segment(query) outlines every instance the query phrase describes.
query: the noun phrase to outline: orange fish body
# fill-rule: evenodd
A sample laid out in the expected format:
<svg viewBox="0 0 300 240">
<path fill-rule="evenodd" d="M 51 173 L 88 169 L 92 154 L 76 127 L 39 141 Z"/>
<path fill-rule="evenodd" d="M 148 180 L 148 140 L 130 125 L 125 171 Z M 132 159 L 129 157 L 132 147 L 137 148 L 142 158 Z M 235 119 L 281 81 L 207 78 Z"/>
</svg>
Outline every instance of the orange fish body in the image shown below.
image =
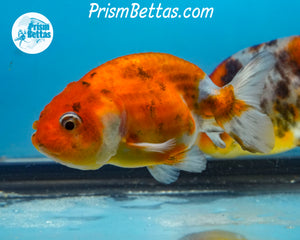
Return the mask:
<svg viewBox="0 0 300 240">
<path fill-rule="evenodd" d="M 33 144 L 41 152 L 59 162 L 68 166 L 81 169 L 97 169 L 105 164 L 111 164 L 123 167 L 147 167 L 152 175 L 160 182 L 169 183 L 176 180 L 180 170 L 195 172 L 204 171 L 206 162 L 204 154 L 196 146 L 197 137 L 201 131 L 205 131 L 217 145 L 222 146 L 222 141 L 219 137 L 220 133 L 227 131 L 245 149 L 256 152 L 266 152 L 272 149 L 273 128 L 269 118 L 261 112 L 255 100 L 248 104 L 247 99 L 257 98 L 257 94 L 250 85 L 248 95 L 247 90 L 249 79 L 241 73 L 233 84 L 221 88 L 217 87 L 201 69 L 195 65 L 172 55 L 159 53 L 145 53 L 125 56 L 110 61 L 94 69 L 77 82 L 70 83 L 63 92 L 56 96 L 45 108 L 42 112 L 39 120 L 34 123 L 34 127 L 37 131 L 32 137 Z M 261 73 L 265 73 L 272 67 L 273 59 L 268 55 L 262 54 L 244 69 L 246 73 L 253 70 L 262 68 Z M 258 120 L 255 124 L 267 134 L 268 138 L 262 137 L 254 139 L 256 132 L 245 135 L 244 131 L 248 114 Z M 256 78 L 261 78 L 264 74 L 258 74 Z M 242 100 L 245 94 L 246 100 Z"/>
<path fill-rule="evenodd" d="M 238 52 L 221 63 L 213 72 L 210 77 L 214 83 L 220 87 L 224 86 L 230 82 L 241 68 L 247 64 L 254 56 L 261 52 L 266 51 L 270 52 L 274 57 L 276 61 L 275 66 L 269 73 L 264 80 L 264 91 L 260 98 L 260 105 L 262 109 L 271 119 L 273 124 L 275 136 L 275 146 L 269 154 L 274 154 L 290 150 L 299 145 L 300 141 L 300 124 L 299 126 L 300 115 L 300 36 L 294 36 L 275 40 L 248 48 Z M 243 150 L 239 144 L 231 137 L 226 133 L 221 133 L 221 139 L 226 143 L 226 148 L 220 148 L 213 143 L 205 133 L 201 133 L 198 140 L 199 147 L 202 151 L 211 156 L 219 158 L 229 158 L 244 155 L 250 155 L 249 151 Z"/>
</svg>

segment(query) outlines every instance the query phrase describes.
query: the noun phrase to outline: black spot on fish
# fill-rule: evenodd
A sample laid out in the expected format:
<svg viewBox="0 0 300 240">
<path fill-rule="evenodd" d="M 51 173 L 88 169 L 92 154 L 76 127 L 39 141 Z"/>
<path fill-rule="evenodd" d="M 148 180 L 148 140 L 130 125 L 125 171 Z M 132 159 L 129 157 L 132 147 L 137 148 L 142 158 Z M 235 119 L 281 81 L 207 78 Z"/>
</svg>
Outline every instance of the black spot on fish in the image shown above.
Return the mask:
<svg viewBox="0 0 300 240">
<path fill-rule="evenodd" d="M 138 70 L 138 76 L 143 79 L 146 79 L 151 78 L 151 75 L 145 71 L 143 70 L 144 69 L 139 67 Z"/>
<path fill-rule="evenodd" d="M 275 103 L 274 107 L 276 111 L 275 123 L 277 126 L 277 130 L 276 134 L 281 138 L 284 137 L 285 133 L 293 126 L 295 126 L 295 116 L 296 114 L 294 106 L 285 102 L 282 102 L 278 100 Z"/>
<path fill-rule="evenodd" d="M 153 99 L 151 102 L 151 104 L 147 104 L 146 107 L 150 112 L 150 115 L 153 119 L 155 116 L 155 103 Z"/>
<path fill-rule="evenodd" d="M 90 74 L 91 79 L 92 78 L 98 73 L 94 72 Z"/>
<path fill-rule="evenodd" d="M 90 85 L 91 84 L 85 81 L 82 81 L 82 84 L 85 86 L 89 87 Z"/>
<path fill-rule="evenodd" d="M 300 77 L 300 65 L 295 61 L 291 59 L 289 54 L 287 53 L 286 52 L 287 57 L 286 55 L 286 68 L 290 68 L 293 73 L 297 76 Z"/>
<path fill-rule="evenodd" d="M 260 105 L 261 109 L 265 112 L 266 112 L 267 106 L 267 101 L 265 98 L 261 100 Z"/>
<path fill-rule="evenodd" d="M 158 124 L 158 128 L 159 132 L 161 132 L 163 128 L 164 124 L 162 122 Z"/>
<path fill-rule="evenodd" d="M 300 96 L 298 96 L 296 102 L 296 107 L 300 109 Z"/>
<path fill-rule="evenodd" d="M 279 60 L 279 64 L 277 65 L 280 65 L 282 69 L 288 69 L 287 72 L 289 71 L 293 72 L 296 76 L 300 77 L 300 67 L 297 62 L 293 61 L 290 56 L 290 53 L 285 50 L 281 50 L 283 51 L 279 52 L 277 56 Z M 284 70 L 281 70 L 280 74 L 283 75 L 282 72 L 284 72 Z M 286 78 L 290 79 L 287 77 L 286 77 Z M 286 73 L 285 75 L 287 75 Z"/>
<path fill-rule="evenodd" d="M 282 80 L 278 82 L 275 90 L 275 94 L 279 97 L 283 99 L 288 97 L 289 95 L 289 89 L 287 85 L 286 81 Z"/>
<path fill-rule="evenodd" d="M 155 104 L 153 100 L 151 101 L 151 105 L 149 109 L 151 114 L 151 117 L 154 117 L 155 113 Z"/>
<path fill-rule="evenodd" d="M 258 52 L 261 47 L 264 45 L 262 44 L 259 44 L 255 45 L 249 48 L 250 52 Z"/>
<path fill-rule="evenodd" d="M 279 63 L 278 61 L 275 65 L 275 69 L 280 75 L 282 79 L 282 81 L 284 81 L 288 87 L 289 83 L 290 85 L 291 80 L 287 72 L 286 71 L 287 67 L 288 69 L 287 61 L 283 55 L 280 57 L 279 58 Z"/>
<path fill-rule="evenodd" d="M 138 136 L 142 136 L 143 135 L 143 131 L 141 130 L 137 130 L 136 135 Z"/>
<path fill-rule="evenodd" d="M 77 149 L 77 145 L 75 144 L 73 144 L 71 145 L 72 149 Z"/>
<path fill-rule="evenodd" d="M 167 90 L 166 89 L 166 85 L 164 83 L 160 82 L 159 83 L 160 89 L 163 91 Z"/>
<path fill-rule="evenodd" d="M 101 93 L 106 94 L 112 93 L 110 91 L 106 89 L 102 89 L 101 92 Z"/>
<path fill-rule="evenodd" d="M 175 118 L 175 121 L 179 121 L 177 122 L 182 121 L 182 118 L 178 113 Z"/>
<path fill-rule="evenodd" d="M 221 79 L 224 84 L 224 85 L 229 83 L 234 77 L 237 73 L 242 67 L 242 65 L 240 61 L 236 59 L 231 59 L 227 61 L 225 66 L 227 71 L 226 75 L 222 76 L 222 78 Z"/>
<path fill-rule="evenodd" d="M 284 64 L 284 65 L 289 62 L 289 55 L 287 51 L 284 50 L 280 51 L 277 55 L 277 56 L 279 60 L 280 64 Z"/>
<path fill-rule="evenodd" d="M 277 126 L 278 127 L 275 134 L 280 138 L 282 138 L 286 135 L 285 134 L 288 130 L 288 128 L 284 121 L 283 122 L 282 118 L 278 117 L 275 119 L 275 123 Z"/>
<path fill-rule="evenodd" d="M 180 74 L 175 74 L 170 77 L 172 81 L 177 82 L 183 82 L 187 81 L 191 79 L 191 76 L 189 74 L 183 73 L 178 73 Z"/>
<path fill-rule="evenodd" d="M 272 46 L 277 45 L 277 40 L 273 40 L 266 43 L 267 46 Z"/>
<path fill-rule="evenodd" d="M 199 103 L 198 102 L 194 102 L 193 107 L 195 110 L 199 110 L 200 108 Z"/>
<path fill-rule="evenodd" d="M 293 73 L 299 77 L 300 77 L 300 66 L 298 65 L 296 65 L 298 64 L 294 62 L 293 67 L 292 65 L 292 69 Z"/>
<path fill-rule="evenodd" d="M 80 111 L 81 107 L 80 102 L 77 102 L 73 104 L 72 107 L 73 111 L 78 112 Z"/>
<path fill-rule="evenodd" d="M 183 87 L 184 91 L 189 92 L 187 91 L 192 92 L 193 89 L 194 91 L 195 86 L 192 84 L 183 84 Z"/>
<path fill-rule="evenodd" d="M 135 134 L 133 133 L 129 135 L 129 141 L 133 141 L 134 142 L 138 141 L 138 134 Z"/>
</svg>

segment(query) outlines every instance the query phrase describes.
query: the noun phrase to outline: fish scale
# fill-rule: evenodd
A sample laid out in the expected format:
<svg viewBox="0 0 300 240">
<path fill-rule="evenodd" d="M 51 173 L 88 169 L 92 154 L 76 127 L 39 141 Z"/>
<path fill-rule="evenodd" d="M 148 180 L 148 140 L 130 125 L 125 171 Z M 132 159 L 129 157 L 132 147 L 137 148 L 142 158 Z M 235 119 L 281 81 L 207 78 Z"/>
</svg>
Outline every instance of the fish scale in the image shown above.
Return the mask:
<svg viewBox="0 0 300 240">
<path fill-rule="evenodd" d="M 136 140 L 158 142 L 167 140 L 173 135 L 176 130 L 181 129 L 183 133 L 188 130 L 192 132 L 191 123 L 191 116 L 187 107 L 184 102 L 178 102 L 177 98 L 182 91 L 184 99 L 191 108 L 195 104 L 191 103 L 197 101 L 198 93 L 198 83 L 200 79 L 204 74 L 202 70 L 196 66 L 179 58 L 166 54 L 159 54 L 136 54 L 126 57 L 124 62 L 117 58 L 96 68 L 97 74 L 93 76 L 87 75 L 82 80 L 92 84 L 96 84 L 95 88 L 103 88 L 107 89 L 120 98 L 124 103 L 129 120 L 129 124 L 128 128 L 133 130 L 128 136 L 135 136 Z M 109 86 L 102 86 L 107 82 L 112 78 L 114 79 L 114 84 Z M 111 69 L 112 67 L 121 69 L 118 71 L 110 71 L 105 68 Z M 178 89 L 179 93 L 174 92 L 174 87 Z M 145 135 L 141 129 L 149 132 Z M 176 120 L 180 115 L 181 121 Z M 167 127 L 161 128 L 162 124 Z M 131 84 L 126 85 L 124 81 Z M 160 128 L 160 133 L 156 130 Z M 114 87 L 116 86 L 124 86 L 122 87 Z M 152 133 L 148 131 L 152 129 Z"/>
</svg>

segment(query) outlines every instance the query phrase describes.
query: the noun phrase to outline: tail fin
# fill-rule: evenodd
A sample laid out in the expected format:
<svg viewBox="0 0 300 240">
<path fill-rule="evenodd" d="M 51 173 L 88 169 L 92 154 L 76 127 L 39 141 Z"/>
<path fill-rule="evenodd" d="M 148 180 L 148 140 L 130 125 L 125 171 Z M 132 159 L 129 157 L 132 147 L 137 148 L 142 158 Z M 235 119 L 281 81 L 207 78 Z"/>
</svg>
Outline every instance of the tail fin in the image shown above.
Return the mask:
<svg viewBox="0 0 300 240">
<path fill-rule="evenodd" d="M 264 87 L 266 77 L 274 66 L 275 62 L 273 55 L 268 52 L 263 52 L 259 54 L 243 68 L 238 72 L 230 84 L 234 90 L 234 98 L 233 109 L 232 109 L 230 118 L 227 118 L 227 121 L 220 121 L 224 128 L 225 132 L 229 133 L 241 146 L 242 148 L 251 152 L 255 152 L 268 153 L 274 147 L 275 137 L 272 123 L 269 117 L 265 114 L 261 112 L 260 102 Z M 241 112 L 241 103 L 243 103 L 245 107 Z M 238 112 L 241 114 L 232 114 L 232 113 Z M 228 85 L 223 88 L 228 88 Z"/>
</svg>

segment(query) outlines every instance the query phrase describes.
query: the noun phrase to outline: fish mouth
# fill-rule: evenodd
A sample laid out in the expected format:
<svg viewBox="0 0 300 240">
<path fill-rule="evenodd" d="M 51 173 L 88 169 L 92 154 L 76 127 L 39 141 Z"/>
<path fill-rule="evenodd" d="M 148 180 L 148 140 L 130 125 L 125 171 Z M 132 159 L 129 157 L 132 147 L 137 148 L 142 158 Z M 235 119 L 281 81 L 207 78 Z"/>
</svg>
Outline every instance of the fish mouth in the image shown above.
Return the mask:
<svg viewBox="0 0 300 240">
<path fill-rule="evenodd" d="M 32 126 L 33 129 L 36 130 L 32 135 L 31 138 L 33 144 L 37 149 L 36 135 L 35 137 L 36 134 L 38 121 L 34 121 L 33 125 Z"/>
<path fill-rule="evenodd" d="M 56 159 L 57 158 L 60 156 L 59 153 L 52 152 L 48 151 L 46 147 L 42 144 L 38 144 L 38 149 L 37 147 L 38 151 L 39 151 L 48 157 Z"/>
<path fill-rule="evenodd" d="M 39 150 L 38 147 L 39 144 L 37 143 L 36 136 L 36 132 L 34 132 L 31 137 L 32 143 L 33 144 L 36 149 L 37 147 L 37 150 Z"/>
<path fill-rule="evenodd" d="M 41 143 L 39 143 L 36 139 L 35 132 L 32 136 L 32 142 L 35 148 L 41 153 L 47 157 L 61 164 L 71 168 L 82 170 L 94 170 L 98 169 L 103 165 L 82 165 L 70 162 L 69 160 L 61 159 L 61 154 L 57 153 L 58 152 L 49 151 L 45 145 Z"/>
<path fill-rule="evenodd" d="M 32 142 L 32 143 L 37 150 L 41 153 L 47 156 L 48 157 L 53 158 L 57 158 L 59 157 L 59 153 L 52 152 L 48 151 L 44 144 L 38 142 L 36 138 L 36 133 L 33 133 L 31 138 Z"/>
<path fill-rule="evenodd" d="M 37 144 L 39 145 L 35 146 L 38 151 L 43 154 L 47 157 L 52 159 L 56 161 L 59 159 L 60 154 L 58 153 L 48 151 L 46 147 L 42 144 Z"/>
</svg>

